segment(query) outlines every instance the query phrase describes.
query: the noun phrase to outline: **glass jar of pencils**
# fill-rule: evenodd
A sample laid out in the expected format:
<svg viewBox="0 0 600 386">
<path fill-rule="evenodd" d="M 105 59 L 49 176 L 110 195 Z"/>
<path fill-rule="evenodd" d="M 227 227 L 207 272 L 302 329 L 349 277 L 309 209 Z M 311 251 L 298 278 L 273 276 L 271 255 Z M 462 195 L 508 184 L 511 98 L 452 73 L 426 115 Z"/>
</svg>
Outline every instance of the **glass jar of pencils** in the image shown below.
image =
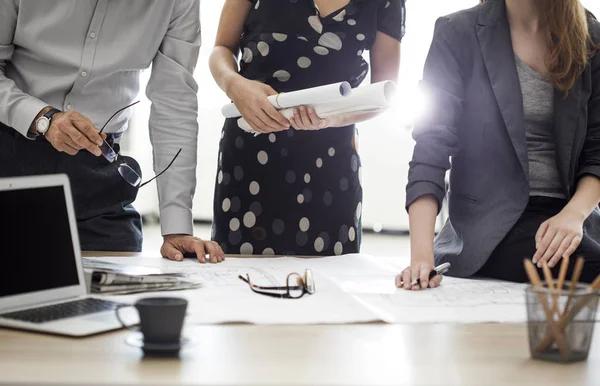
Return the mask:
<svg viewBox="0 0 600 386">
<path fill-rule="evenodd" d="M 526 297 L 530 351 L 532 358 L 550 361 L 567 363 L 581 361 L 587 359 L 592 339 L 598 302 L 598 292 L 588 285 L 578 284 L 573 285 L 566 281 L 561 289 L 549 289 L 545 282 L 541 287 L 532 286 L 526 289 Z"/>
</svg>

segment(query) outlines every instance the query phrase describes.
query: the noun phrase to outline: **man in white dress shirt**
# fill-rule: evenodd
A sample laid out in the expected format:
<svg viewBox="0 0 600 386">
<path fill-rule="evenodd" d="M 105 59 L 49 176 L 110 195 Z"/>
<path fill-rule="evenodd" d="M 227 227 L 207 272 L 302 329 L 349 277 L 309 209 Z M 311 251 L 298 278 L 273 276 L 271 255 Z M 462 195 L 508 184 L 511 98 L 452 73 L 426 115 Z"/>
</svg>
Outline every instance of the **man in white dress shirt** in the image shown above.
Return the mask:
<svg viewBox="0 0 600 386">
<path fill-rule="evenodd" d="M 196 182 L 197 136 L 197 85 L 193 77 L 200 46 L 199 0 L 152 1 L 102 0 L 0 0 L 0 177 L 61 173 L 68 174 L 72 184 L 82 250 L 140 251 L 142 246 L 141 217 L 131 205 L 137 194 L 139 182 L 128 180 L 122 168 L 140 174 L 139 165 L 132 158 L 120 155 L 114 160 L 106 155 L 104 141 L 118 153 L 120 140 L 131 116 L 131 109 L 126 109 L 110 119 L 113 114 L 132 103 L 138 94 L 140 72 L 152 65 L 152 72 L 146 93 L 152 104 L 149 127 L 154 156 L 154 169 L 158 173 L 167 167 L 181 148 L 180 153 L 168 170 L 157 179 L 160 208 L 161 229 L 164 240 L 161 253 L 172 260 L 182 260 L 185 253 L 195 253 L 200 261 L 221 262 L 224 254 L 218 244 L 193 237 L 192 203 Z M 102 134 L 98 130 L 108 122 Z"/>
</svg>

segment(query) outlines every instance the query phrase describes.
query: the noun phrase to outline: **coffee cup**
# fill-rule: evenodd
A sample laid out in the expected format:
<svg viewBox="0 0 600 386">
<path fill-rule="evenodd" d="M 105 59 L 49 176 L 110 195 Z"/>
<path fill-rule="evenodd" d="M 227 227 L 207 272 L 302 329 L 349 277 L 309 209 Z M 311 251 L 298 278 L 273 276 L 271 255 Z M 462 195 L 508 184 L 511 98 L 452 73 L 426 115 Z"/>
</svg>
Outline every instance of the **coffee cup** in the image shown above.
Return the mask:
<svg viewBox="0 0 600 386">
<path fill-rule="evenodd" d="M 121 305 L 116 310 L 116 314 L 117 318 L 123 327 L 135 332 L 140 332 L 143 336 L 143 348 L 164 346 L 179 347 L 181 342 L 181 334 L 188 303 L 186 299 L 171 297 L 150 297 L 140 299 L 133 305 L 136 309 L 139 315 L 139 325 L 133 326 L 129 326 L 125 324 L 119 315 L 119 310 L 124 307 L 130 307 L 130 305 Z"/>
</svg>

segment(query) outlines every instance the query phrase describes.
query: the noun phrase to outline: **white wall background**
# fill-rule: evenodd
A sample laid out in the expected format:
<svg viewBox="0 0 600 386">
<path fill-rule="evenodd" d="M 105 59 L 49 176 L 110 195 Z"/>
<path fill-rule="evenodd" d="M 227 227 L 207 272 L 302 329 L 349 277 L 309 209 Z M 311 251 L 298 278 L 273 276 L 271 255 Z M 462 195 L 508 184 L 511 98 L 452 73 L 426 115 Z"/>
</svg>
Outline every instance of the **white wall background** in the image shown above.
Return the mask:
<svg viewBox="0 0 600 386">
<path fill-rule="evenodd" d="M 382 116 L 360 125 L 360 152 L 363 163 L 363 184 L 364 188 L 363 219 L 364 226 L 378 229 L 408 230 L 408 219 L 404 209 L 404 192 L 409 161 L 412 155 L 413 142 L 410 134 L 411 123 L 416 115 L 427 110 L 426 102 L 420 98 L 416 90 L 433 33 L 434 22 L 439 17 L 477 4 L 478 0 L 407 0 L 407 33 L 402 43 L 402 57 L 399 87 L 400 91 L 395 107 Z M 220 13 L 224 0 L 203 0 L 201 4 L 201 15 L 203 42 L 195 76 L 199 86 L 199 122 L 200 126 L 198 164 L 198 182 L 194 204 L 194 219 L 209 221 L 212 217 L 212 205 L 218 146 L 223 120 L 220 114 L 220 107 L 229 101 L 212 79 L 208 66 L 208 58 L 213 45 Z M 123 142 L 124 149 L 139 161 L 146 178 L 152 175 L 152 158 L 147 126 L 149 102 L 140 94 L 142 102 L 138 106 L 126 138 Z M 135 205 L 143 215 L 158 215 L 158 205 L 156 188 L 153 184 L 141 190 Z M 600 18 L 600 0 L 582 0 L 583 5 Z M 149 70 L 141 76 L 143 85 L 148 81 Z"/>
</svg>

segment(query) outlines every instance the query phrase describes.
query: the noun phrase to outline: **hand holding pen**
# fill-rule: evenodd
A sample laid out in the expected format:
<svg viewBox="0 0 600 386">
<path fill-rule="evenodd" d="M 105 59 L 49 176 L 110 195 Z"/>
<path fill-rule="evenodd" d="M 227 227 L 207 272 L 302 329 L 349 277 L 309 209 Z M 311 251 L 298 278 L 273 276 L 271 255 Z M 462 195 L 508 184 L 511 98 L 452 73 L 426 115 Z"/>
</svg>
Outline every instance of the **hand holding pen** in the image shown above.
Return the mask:
<svg viewBox="0 0 600 386">
<path fill-rule="evenodd" d="M 399 288 L 403 288 L 409 290 L 415 290 L 427 288 L 434 288 L 438 286 L 442 279 L 442 275 L 447 272 L 450 267 L 450 263 L 444 263 L 436 267 L 434 267 L 432 263 L 426 262 L 421 262 L 417 261 L 412 263 L 411 266 L 406 268 L 401 274 L 396 277 L 396 286 Z"/>
</svg>

